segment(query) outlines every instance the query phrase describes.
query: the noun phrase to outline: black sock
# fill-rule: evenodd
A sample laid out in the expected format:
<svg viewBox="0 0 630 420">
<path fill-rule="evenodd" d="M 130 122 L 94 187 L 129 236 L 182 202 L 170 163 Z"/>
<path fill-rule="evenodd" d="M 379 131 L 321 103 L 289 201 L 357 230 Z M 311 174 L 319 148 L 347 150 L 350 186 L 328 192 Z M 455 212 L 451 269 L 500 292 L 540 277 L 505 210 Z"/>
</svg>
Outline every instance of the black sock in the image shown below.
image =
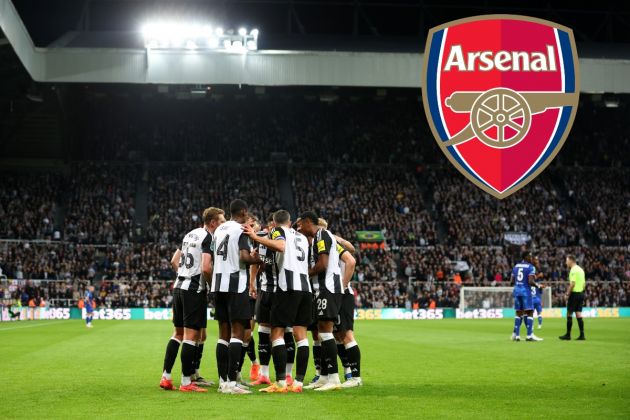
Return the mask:
<svg viewBox="0 0 630 420">
<path fill-rule="evenodd" d="M 204 343 L 202 342 L 203 343 L 198 343 L 197 350 L 197 355 L 195 363 L 195 369 L 199 370 L 201 361 L 203 355 Z"/>
<path fill-rule="evenodd" d="M 341 360 L 343 368 L 349 367 L 348 360 L 345 347 L 342 343 L 337 343 L 337 350 L 339 358 Z"/>
<path fill-rule="evenodd" d="M 360 365 L 361 355 L 360 350 L 358 344 L 357 344 L 347 349 L 346 348 L 347 359 L 352 372 L 352 378 L 360 378 Z"/>
<path fill-rule="evenodd" d="M 273 359 L 276 375 L 276 381 L 285 380 L 286 378 L 286 372 L 287 354 L 286 345 L 282 344 L 277 344 L 272 347 L 272 351 Z"/>
<path fill-rule="evenodd" d="M 338 374 L 337 351 L 337 347 L 334 338 L 332 338 L 321 342 L 322 352 L 322 374 L 325 369 L 327 375 L 334 374 Z"/>
<path fill-rule="evenodd" d="M 259 337 L 258 350 L 260 362 L 261 365 L 268 366 L 271 358 L 270 343 L 270 333 L 264 333 L 259 331 Z"/>
<path fill-rule="evenodd" d="M 236 381 L 237 374 L 240 370 L 239 363 L 243 354 L 243 344 L 241 340 L 231 339 L 228 348 L 228 352 L 229 356 L 228 361 L 228 377 L 229 381 Z"/>
<path fill-rule="evenodd" d="M 245 358 L 246 353 L 247 355 L 248 349 L 243 342 L 241 353 L 241 354 L 239 362 L 238 372 L 241 372 L 244 362 Z"/>
<path fill-rule="evenodd" d="M 251 362 L 252 362 L 256 361 L 255 342 L 253 335 L 250 339 L 249 346 L 248 344 L 247 351 L 248 357 Z"/>
<path fill-rule="evenodd" d="M 321 367 L 321 344 L 319 345 L 313 345 L 313 357 L 315 368 L 316 370 L 320 372 L 321 375 Z"/>
<path fill-rule="evenodd" d="M 295 380 L 299 382 L 304 382 L 304 379 L 306 372 L 308 364 L 309 352 L 308 341 L 304 340 L 306 344 L 297 347 L 296 356 L 296 375 Z"/>
<path fill-rule="evenodd" d="M 567 317 L 567 330 L 566 335 L 569 336 L 570 336 L 572 327 L 572 323 L 573 323 L 572 317 Z"/>
<path fill-rule="evenodd" d="M 580 330 L 580 335 L 583 336 L 584 334 L 584 325 L 583 318 L 579 317 L 581 318 L 577 318 L 578 325 Z"/>
<path fill-rule="evenodd" d="M 285 332 L 284 336 L 285 344 L 287 352 L 287 363 L 294 363 L 296 354 L 294 337 L 292 332 Z"/>
<path fill-rule="evenodd" d="M 171 338 L 168 343 L 166 349 L 164 361 L 163 370 L 164 371 L 170 374 L 174 365 L 179 349 L 180 343 L 177 339 Z"/>
<path fill-rule="evenodd" d="M 228 381 L 228 364 L 229 360 L 228 343 L 220 339 L 216 347 L 216 354 L 217 366 L 219 378 L 223 379 L 223 381 Z"/>
<path fill-rule="evenodd" d="M 190 341 L 184 340 L 182 347 L 181 355 L 182 371 L 182 375 L 185 377 L 190 377 L 194 372 L 194 362 L 197 349 L 196 343 Z"/>
</svg>

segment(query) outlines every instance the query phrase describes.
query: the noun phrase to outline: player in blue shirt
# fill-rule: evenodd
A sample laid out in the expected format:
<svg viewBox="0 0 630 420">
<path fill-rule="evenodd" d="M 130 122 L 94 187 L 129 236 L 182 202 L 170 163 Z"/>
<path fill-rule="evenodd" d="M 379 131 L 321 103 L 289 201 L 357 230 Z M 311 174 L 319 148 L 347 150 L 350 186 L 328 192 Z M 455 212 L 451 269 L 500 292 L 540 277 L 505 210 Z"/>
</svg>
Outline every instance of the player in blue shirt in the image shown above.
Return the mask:
<svg viewBox="0 0 630 420">
<path fill-rule="evenodd" d="M 526 316 L 525 321 L 527 329 L 527 341 L 543 341 L 533 334 L 533 304 L 530 286 L 535 284 L 536 269 L 532 263 L 532 255 L 528 252 L 524 252 L 522 256 L 522 261 L 514 266 L 511 277 L 514 282 L 513 296 L 514 298 L 514 306 L 516 313 L 514 330 L 512 336 L 512 341 L 520 341 L 520 328 L 524 314 Z"/>
<path fill-rule="evenodd" d="M 92 328 L 92 322 L 94 309 L 95 305 L 94 296 L 94 286 L 88 286 L 88 287 L 85 293 L 84 302 L 84 307 L 86 311 L 86 327 Z"/>
<path fill-rule="evenodd" d="M 543 289 L 545 286 L 540 283 L 531 286 L 531 290 L 533 302 L 533 306 L 537 314 L 538 318 L 538 329 L 542 329 L 542 320 L 543 322 L 542 313 L 542 297 Z M 533 263 L 536 268 L 536 281 L 542 280 L 544 276 L 540 271 L 540 265 L 538 257 L 534 257 Z"/>
</svg>

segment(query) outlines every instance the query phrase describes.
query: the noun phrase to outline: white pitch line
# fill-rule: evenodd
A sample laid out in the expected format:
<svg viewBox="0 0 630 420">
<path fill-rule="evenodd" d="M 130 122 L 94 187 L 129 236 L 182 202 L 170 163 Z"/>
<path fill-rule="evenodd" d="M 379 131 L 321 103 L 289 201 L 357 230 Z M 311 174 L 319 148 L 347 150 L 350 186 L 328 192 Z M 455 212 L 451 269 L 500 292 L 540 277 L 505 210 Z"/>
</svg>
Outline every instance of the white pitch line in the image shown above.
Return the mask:
<svg viewBox="0 0 630 420">
<path fill-rule="evenodd" d="M 29 328 L 52 325 L 52 324 L 56 324 L 66 321 L 64 320 L 60 320 L 58 321 L 54 321 L 43 323 L 32 325 L 19 326 L 15 327 L 5 328 L 0 328 L 0 332 L 5 331 L 20 329 Z M 20 321 L 23 322 L 29 322 L 27 321 Z"/>
</svg>

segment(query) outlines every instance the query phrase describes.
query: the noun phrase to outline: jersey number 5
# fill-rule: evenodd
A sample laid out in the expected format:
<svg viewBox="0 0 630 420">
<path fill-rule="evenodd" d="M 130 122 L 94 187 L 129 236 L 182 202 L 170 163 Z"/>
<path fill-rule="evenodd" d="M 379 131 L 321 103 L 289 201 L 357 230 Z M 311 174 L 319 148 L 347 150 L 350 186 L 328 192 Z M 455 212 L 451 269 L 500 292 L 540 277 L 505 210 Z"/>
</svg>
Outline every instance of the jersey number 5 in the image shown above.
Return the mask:
<svg viewBox="0 0 630 420">
<path fill-rule="evenodd" d="M 299 251 L 300 255 L 296 258 L 301 262 L 305 260 L 305 253 L 304 249 L 299 246 L 299 242 L 297 238 L 295 240 L 295 246 L 298 251 Z"/>
</svg>

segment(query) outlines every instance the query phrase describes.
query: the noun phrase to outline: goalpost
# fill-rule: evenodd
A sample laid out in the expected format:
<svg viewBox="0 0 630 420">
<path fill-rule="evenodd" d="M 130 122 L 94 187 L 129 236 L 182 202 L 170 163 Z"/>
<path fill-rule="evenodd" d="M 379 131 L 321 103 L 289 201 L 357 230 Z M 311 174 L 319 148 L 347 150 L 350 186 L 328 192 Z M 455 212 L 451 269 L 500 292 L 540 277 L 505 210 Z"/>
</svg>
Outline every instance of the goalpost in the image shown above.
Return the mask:
<svg viewBox="0 0 630 420">
<path fill-rule="evenodd" d="M 460 303 L 459 307 L 461 311 L 479 309 L 487 309 L 510 308 L 514 306 L 513 291 L 513 287 L 471 287 L 465 286 L 460 289 Z M 543 288 L 542 303 L 543 308 L 552 308 L 552 291 L 550 287 Z"/>
</svg>

